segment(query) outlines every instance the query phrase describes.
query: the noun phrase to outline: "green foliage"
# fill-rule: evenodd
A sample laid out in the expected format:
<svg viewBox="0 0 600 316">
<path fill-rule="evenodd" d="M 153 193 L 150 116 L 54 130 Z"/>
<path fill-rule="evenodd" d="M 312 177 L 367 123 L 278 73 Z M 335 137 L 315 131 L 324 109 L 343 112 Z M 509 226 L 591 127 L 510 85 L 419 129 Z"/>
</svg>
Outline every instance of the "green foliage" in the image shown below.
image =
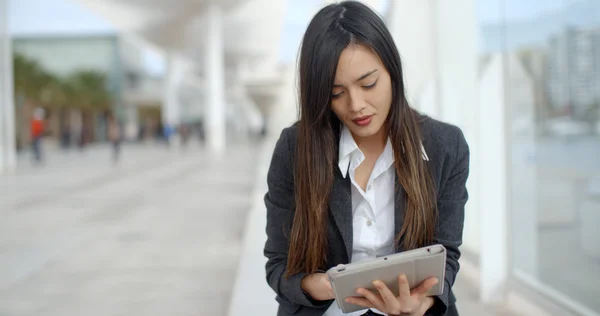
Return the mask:
<svg viewBox="0 0 600 316">
<path fill-rule="evenodd" d="M 15 96 L 24 98 L 42 105 L 54 108 L 61 107 L 65 107 L 85 109 L 104 110 L 111 108 L 111 95 L 107 87 L 107 79 L 105 74 L 99 71 L 93 70 L 80 70 L 73 73 L 64 78 L 59 77 L 51 73 L 45 69 L 36 61 L 28 58 L 20 54 L 16 53 L 13 57 Z"/>
<path fill-rule="evenodd" d="M 107 82 L 105 74 L 92 70 L 82 70 L 74 73 L 67 77 L 63 84 L 65 90 L 68 106 L 88 109 L 94 109 L 105 110 L 110 108 L 111 101 L 111 97 L 108 91 L 106 82 Z"/>
<path fill-rule="evenodd" d="M 29 99 L 39 100 L 44 86 L 53 78 L 49 75 L 37 61 L 29 59 L 24 56 L 16 53 L 13 57 L 14 77 L 15 94 L 22 96 Z"/>
</svg>

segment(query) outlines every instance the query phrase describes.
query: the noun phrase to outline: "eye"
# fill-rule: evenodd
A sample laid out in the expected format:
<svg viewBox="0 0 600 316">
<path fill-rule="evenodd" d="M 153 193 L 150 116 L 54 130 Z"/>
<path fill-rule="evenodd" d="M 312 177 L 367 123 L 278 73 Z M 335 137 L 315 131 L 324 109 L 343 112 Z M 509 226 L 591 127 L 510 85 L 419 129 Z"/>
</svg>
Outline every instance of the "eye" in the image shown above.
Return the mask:
<svg viewBox="0 0 600 316">
<path fill-rule="evenodd" d="M 363 88 L 368 89 L 374 88 L 376 86 L 377 82 L 377 79 L 376 81 L 369 85 L 364 85 Z"/>
<path fill-rule="evenodd" d="M 340 92 L 336 94 L 332 94 L 332 98 L 335 99 L 336 99 L 342 95 L 344 93 L 342 92 L 344 91 Z"/>
</svg>

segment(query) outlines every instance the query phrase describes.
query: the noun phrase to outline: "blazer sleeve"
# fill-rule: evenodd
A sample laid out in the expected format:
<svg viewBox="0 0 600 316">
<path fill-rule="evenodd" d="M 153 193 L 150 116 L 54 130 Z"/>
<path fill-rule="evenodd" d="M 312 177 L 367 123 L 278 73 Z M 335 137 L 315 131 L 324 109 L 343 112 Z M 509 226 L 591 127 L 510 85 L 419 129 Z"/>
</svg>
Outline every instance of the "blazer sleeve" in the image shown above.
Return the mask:
<svg viewBox="0 0 600 316">
<path fill-rule="evenodd" d="M 301 281 L 306 274 L 302 273 L 292 275 L 288 278 L 285 277 L 289 245 L 289 236 L 292 225 L 295 205 L 294 198 L 293 166 L 294 148 L 291 143 L 295 143 L 295 131 L 291 128 L 286 128 L 282 132 L 274 150 L 267 176 L 268 191 L 264 198 L 267 214 L 267 222 L 266 227 L 267 239 L 264 249 L 264 254 L 267 258 L 266 269 L 266 276 L 268 283 L 277 295 L 277 300 L 297 311 L 300 306 L 317 307 L 327 306 L 327 301 L 316 301 L 309 297 L 301 288 Z"/>
<path fill-rule="evenodd" d="M 435 297 L 435 302 L 432 308 L 427 311 L 426 315 L 445 315 L 447 308 L 455 302 L 449 300 L 450 292 L 459 269 L 459 259 L 461 254 L 459 248 L 462 243 L 462 238 L 464 222 L 464 208 L 468 198 L 468 193 L 466 187 L 466 183 L 469 173 L 469 163 L 470 155 L 468 145 L 464 136 L 461 130 L 457 128 L 456 146 L 454 149 L 455 155 L 454 163 L 450 165 L 451 170 L 447 180 L 440 187 L 441 190 L 438 196 L 438 212 L 439 210 L 438 223 L 434 243 L 440 244 L 444 245 L 447 251 L 444 291 L 441 295 Z"/>
</svg>

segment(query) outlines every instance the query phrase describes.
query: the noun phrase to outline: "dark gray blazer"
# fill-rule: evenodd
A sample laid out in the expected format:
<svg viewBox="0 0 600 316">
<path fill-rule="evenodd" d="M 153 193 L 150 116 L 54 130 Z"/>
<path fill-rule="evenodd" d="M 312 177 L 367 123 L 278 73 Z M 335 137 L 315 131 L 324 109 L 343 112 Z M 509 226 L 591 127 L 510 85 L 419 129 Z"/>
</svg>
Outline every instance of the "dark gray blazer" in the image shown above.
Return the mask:
<svg viewBox="0 0 600 316">
<path fill-rule="evenodd" d="M 458 271 L 464 219 L 464 207 L 468 197 L 466 183 L 469 171 L 469 149 L 463 134 L 460 128 L 425 117 L 420 122 L 424 147 L 429 159 L 428 163 L 438 192 L 439 218 L 434 243 L 444 245 L 447 250 L 447 260 L 444 293 L 436 297 L 434 306 L 425 315 L 441 315 L 456 316 L 455 297 L 451 290 Z M 285 274 L 289 245 L 288 238 L 293 219 L 294 199 L 293 164 L 297 134 L 296 125 L 283 129 L 274 151 L 267 177 L 268 189 L 264 199 L 267 210 L 267 221 L 266 230 L 268 238 L 263 252 L 267 258 L 266 273 L 268 283 L 276 293 L 276 299 L 279 303 L 278 316 L 293 315 L 301 315 L 312 316 L 323 315 L 333 301 L 315 301 L 302 291 L 300 284 L 305 274 L 301 273 L 285 279 Z M 336 167 L 335 178 L 330 197 L 330 218 L 328 226 L 328 255 L 326 268 L 348 263 L 351 259 L 353 238 L 351 194 L 349 177 L 344 178 Z M 395 211 L 395 233 L 399 233 L 403 220 L 404 196 L 403 190 L 399 188 L 396 192 Z M 398 252 L 402 251 L 401 246 L 396 246 Z"/>
</svg>

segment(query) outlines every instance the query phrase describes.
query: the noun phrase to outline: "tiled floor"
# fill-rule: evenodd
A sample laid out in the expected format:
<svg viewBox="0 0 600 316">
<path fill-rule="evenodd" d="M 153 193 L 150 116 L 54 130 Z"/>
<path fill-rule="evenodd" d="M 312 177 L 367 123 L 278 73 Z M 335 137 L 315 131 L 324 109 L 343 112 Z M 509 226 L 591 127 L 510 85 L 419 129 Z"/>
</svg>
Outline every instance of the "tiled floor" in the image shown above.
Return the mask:
<svg viewBox="0 0 600 316">
<path fill-rule="evenodd" d="M 0 251 L 0 316 L 47 315 L 224 315 L 227 310 L 237 268 L 243 230 L 250 203 L 255 170 L 257 149 L 247 146 L 238 146 L 228 150 L 224 156 L 214 157 L 197 147 L 185 152 L 158 147 L 139 148 L 125 147 L 123 159 L 119 165 L 112 165 L 108 148 L 95 149 L 84 156 L 74 155 L 50 159 L 46 166 L 35 169 L 25 165 L 13 175 L 0 176 L 1 197 Z"/>
</svg>

